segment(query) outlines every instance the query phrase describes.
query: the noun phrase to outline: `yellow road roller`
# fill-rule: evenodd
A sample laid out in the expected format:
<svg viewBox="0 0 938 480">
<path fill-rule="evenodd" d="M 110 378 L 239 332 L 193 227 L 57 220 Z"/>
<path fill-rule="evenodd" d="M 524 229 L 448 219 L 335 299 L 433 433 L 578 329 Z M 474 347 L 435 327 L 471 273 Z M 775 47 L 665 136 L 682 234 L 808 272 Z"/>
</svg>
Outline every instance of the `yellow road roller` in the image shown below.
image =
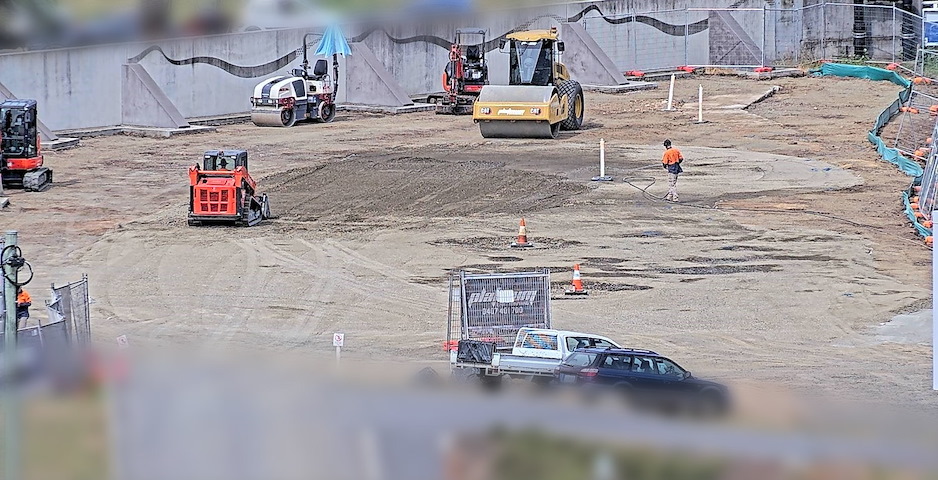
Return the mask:
<svg viewBox="0 0 938 480">
<path fill-rule="evenodd" d="M 535 30 L 510 33 L 500 41 L 500 50 L 504 51 L 507 43 L 509 58 L 509 85 L 487 85 L 483 87 L 473 108 L 473 120 L 480 125 L 481 135 L 486 138 L 556 138 L 560 130 L 576 130 L 581 127 L 584 114 L 584 99 L 581 85 L 571 78 L 565 65 L 559 61 L 565 45 L 558 39 L 558 30 L 554 27 L 548 30 Z"/>
</svg>

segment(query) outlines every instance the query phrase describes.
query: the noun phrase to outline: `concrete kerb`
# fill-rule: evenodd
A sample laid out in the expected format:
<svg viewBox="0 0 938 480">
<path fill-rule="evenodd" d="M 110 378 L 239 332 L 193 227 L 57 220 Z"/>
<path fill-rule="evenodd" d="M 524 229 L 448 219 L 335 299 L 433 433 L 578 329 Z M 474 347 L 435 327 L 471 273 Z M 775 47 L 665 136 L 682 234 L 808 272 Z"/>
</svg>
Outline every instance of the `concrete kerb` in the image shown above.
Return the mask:
<svg viewBox="0 0 938 480">
<path fill-rule="evenodd" d="M 681 70 L 664 70 L 666 71 L 646 72 L 640 77 L 626 77 L 628 81 L 635 82 L 669 81 L 672 74 L 678 79 L 690 77 L 697 73 L 694 73 Z"/>
<path fill-rule="evenodd" d="M 807 75 L 807 71 L 802 69 L 791 68 L 789 69 L 784 69 L 774 70 L 770 72 L 740 72 L 736 75 L 746 78 L 758 80 L 769 80 L 778 78 L 795 77 L 802 77 Z"/>
<path fill-rule="evenodd" d="M 41 145 L 44 150 L 56 151 L 76 147 L 80 145 L 80 138 L 62 137 L 56 137 L 56 140 L 50 141 L 43 141 Z"/>
<path fill-rule="evenodd" d="M 339 111 L 370 113 L 397 114 L 402 114 L 436 110 L 435 104 L 421 103 L 415 103 L 411 105 L 397 106 L 367 105 L 361 104 L 339 104 L 336 108 Z"/>
<path fill-rule="evenodd" d="M 204 133 L 211 133 L 218 130 L 212 126 L 194 125 L 183 128 L 138 127 L 134 126 L 122 126 L 122 133 L 126 135 L 146 137 L 165 138 L 181 135 L 186 135 Z"/>
<path fill-rule="evenodd" d="M 782 87 L 777 85 L 770 88 L 770 89 L 744 107 L 743 108 L 744 110 L 749 108 L 756 104 L 757 104 L 769 98 L 779 91 L 781 91 Z"/>
<path fill-rule="evenodd" d="M 618 85 L 581 85 L 584 91 L 612 94 L 625 93 L 635 91 L 649 90 L 658 88 L 657 83 L 651 82 L 627 82 L 629 83 Z"/>
<path fill-rule="evenodd" d="M 161 138 L 168 138 L 173 136 L 203 133 L 210 133 L 218 130 L 213 126 L 193 125 L 186 128 L 165 128 L 133 126 L 113 126 L 92 128 L 62 131 L 61 134 L 76 137 L 76 139 L 115 135 L 122 135 L 120 134 L 135 136 Z"/>
</svg>

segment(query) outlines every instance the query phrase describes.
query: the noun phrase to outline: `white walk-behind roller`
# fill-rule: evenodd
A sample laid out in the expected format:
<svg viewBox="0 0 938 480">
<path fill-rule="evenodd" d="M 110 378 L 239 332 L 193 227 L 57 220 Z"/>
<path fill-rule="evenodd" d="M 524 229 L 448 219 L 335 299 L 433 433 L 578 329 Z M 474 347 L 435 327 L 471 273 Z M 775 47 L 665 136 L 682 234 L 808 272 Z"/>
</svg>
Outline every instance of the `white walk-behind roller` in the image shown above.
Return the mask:
<svg viewBox="0 0 938 480">
<path fill-rule="evenodd" d="M 294 69 L 293 76 L 278 76 L 263 81 L 255 87 L 252 98 L 251 119 L 256 126 L 283 127 L 291 127 L 298 121 L 309 120 L 328 123 L 334 119 L 336 110 L 335 98 L 338 82 L 333 80 L 328 73 L 328 62 L 324 59 L 317 60 L 310 73 L 307 51 L 306 37 L 304 37 L 304 57 L 301 68 Z M 339 76 L 336 67 L 335 76 Z"/>
</svg>

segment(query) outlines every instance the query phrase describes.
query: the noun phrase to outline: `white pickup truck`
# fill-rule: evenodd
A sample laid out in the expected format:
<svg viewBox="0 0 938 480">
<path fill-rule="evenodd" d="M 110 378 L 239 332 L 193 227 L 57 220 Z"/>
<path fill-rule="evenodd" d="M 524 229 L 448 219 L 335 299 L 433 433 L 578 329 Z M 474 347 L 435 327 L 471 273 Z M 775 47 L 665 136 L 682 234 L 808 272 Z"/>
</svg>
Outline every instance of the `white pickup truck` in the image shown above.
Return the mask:
<svg viewBox="0 0 938 480">
<path fill-rule="evenodd" d="M 451 371 L 477 375 L 482 381 L 496 383 L 504 376 L 529 378 L 536 382 L 545 382 L 552 379 L 555 368 L 571 353 L 580 348 L 594 347 L 599 348 L 622 348 L 617 343 L 606 337 L 587 333 L 546 329 L 521 328 L 518 333 L 512 348 L 501 351 L 495 348 L 495 343 L 473 340 L 461 340 L 456 350 L 450 352 Z"/>
</svg>

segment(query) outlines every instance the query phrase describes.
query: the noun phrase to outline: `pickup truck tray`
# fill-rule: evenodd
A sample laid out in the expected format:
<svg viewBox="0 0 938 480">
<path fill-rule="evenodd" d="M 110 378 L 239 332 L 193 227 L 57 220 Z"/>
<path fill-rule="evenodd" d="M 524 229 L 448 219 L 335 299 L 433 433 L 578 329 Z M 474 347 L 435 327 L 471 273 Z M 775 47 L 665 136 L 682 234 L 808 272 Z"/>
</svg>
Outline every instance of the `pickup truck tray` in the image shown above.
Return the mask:
<svg viewBox="0 0 938 480">
<path fill-rule="evenodd" d="M 461 340 L 458 342 L 457 355 L 457 362 L 463 363 L 484 364 L 491 364 L 495 351 L 495 344 L 490 342 L 486 342 L 475 340 Z"/>
</svg>

